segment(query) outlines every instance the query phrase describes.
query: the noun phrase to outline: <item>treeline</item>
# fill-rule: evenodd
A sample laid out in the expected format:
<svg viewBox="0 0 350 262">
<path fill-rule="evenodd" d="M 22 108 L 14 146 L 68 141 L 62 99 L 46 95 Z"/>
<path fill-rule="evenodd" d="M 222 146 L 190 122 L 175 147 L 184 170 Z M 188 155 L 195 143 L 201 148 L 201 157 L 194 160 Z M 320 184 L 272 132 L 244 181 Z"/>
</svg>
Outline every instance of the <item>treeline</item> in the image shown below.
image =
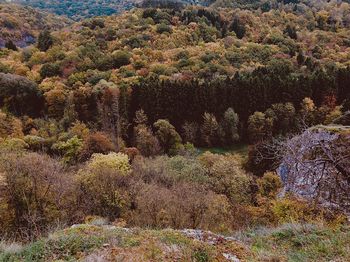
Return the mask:
<svg viewBox="0 0 350 262">
<path fill-rule="evenodd" d="M 36 84 L 23 77 L 7 74 L 1 74 L 0 79 L 2 94 L 0 98 L 2 107 L 16 116 L 47 117 L 60 121 L 64 129 L 68 128 L 77 120 L 87 124 L 90 129 L 100 130 L 117 128 L 118 134 L 129 145 L 133 144 L 136 111 L 143 110 L 148 119 L 147 123 L 151 125 L 160 119 L 167 119 L 181 135 L 184 131 L 184 126 L 189 125 L 200 127 L 203 123 L 206 112 L 218 127 L 226 112 L 231 109 L 240 121 L 236 125 L 238 134 L 243 141 L 254 142 L 248 139 L 249 129 L 249 119 L 258 112 L 269 114 L 268 108 L 277 111 L 289 110 L 300 112 L 303 100 L 308 97 L 316 107 L 322 108 L 324 112 L 319 114 L 310 124 L 324 123 L 326 116 L 342 105 L 341 111 L 345 112 L 349 109 L 350 89 L 350 68 L 330 69 L 320 69 L 308 74 L 296 73 L 285 64 L 277 63 L 272 66 L 259 68 L 250 73 L 236 73 L 233 77 L 214 81 L 192 80 L 162 80 L 158 77 L 145 78 L 137 85 L 130 87 L 118 87 L 113 83 L 97 78 L 94 85 L 88 83 L 67 92 L 63 87 L 68 88 L 57 82 L 41 83 L 41 89 L 52 84 L 62 86 L 43 94 Z M 296 129 L 297 115 L 292 115 L 293 123 L 284 129 L 292 131 Z M 207 145 L 202 139 L 190 141 L 196 145 Z M 285 108 L 287 104 L 292 109 L 280 109 L 281 105 Z M 285 133 L 281 127 L 280 132 Z"/>
<path fill-rule="evenodd" d="M 350 68 L 326 71 L 321 69 L 307 75 L 295 73 L 280 63 L 273 67 L 258 68 L 251 73 L 241 74 L 237 73 L 234 77 L 212 82 L 200 81 L 175 81 L 167 80 L 163 81 L 158 78 L 151 78 L 134 87 L 132 92 L 130 116 L 134 115 L 135 111 L 142 108 L 153 122 L 161 118 L 167 119 L 179 129 L 187 121 L 199 121 L 205 112 L 209 112 L 218 117 L 223 115 L 228 108 L 233 108 L 245 124 L 251 114 L 257 111 L 264 111 L 274 104 L 291 102 L 298 110 L 304 97 L 310 97 L 314 102 L 316 106 L 320 106 L 326 102 L 327 97 L 334 96 L 339 105 L 350 98 Z M 343 110 L 348 110 L 345 106 Z"/>
</svg>

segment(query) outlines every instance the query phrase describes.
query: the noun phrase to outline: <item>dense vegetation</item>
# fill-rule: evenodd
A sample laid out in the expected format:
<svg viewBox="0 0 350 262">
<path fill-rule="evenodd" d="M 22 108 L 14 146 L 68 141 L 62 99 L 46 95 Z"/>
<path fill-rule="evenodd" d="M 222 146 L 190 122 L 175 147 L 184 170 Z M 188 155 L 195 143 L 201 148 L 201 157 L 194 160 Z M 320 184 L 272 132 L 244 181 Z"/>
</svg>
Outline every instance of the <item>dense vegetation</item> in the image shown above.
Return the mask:
<svg viewBox="0 0 350 262">
<path fill-rule="evenodd" d="M 35 43 L 40 30 L 48 29 L 55 30 L 60 29 L 69 24 L 70 24 L 70 20 L 63 17 L 58 17 L 54 15 L 36 10 L 32 8 L 28 7 L 22 7 L 17 5 L 3 4 L 2 5 L 0 0 L 0 48 L 5 47 L 6 43 L 10 49 L 15 49 L 14 46 L 10 47 L 11 43 L 16 46 L 23 47 L 27 46 L 31 44 Z"/>
<path fill-rule="evenodd" d="M 265 1 L 256 7 L 239 0 L 229 9 L 231 1 L 217 1 L 212 8 L 193 6 L 179 6 L 175 8 L 153 8 L 160 3 L 150 1 L 151 7 L 130 10 L 120 15 L 85 19 L 59 30 L 52 26 L 34 28 L 37 41 L 24 49 L 9 39 L 0 51 L 0 211 L 0 233 L 14 239 L 34 240 L 55 226 L 68 225 L 88 220 L 104 220 L 128 227 L 173 228 L 196 228 L 224 233 L 260 226 L 278 226 L 288 222 L 316 223 L 328 234 L 328 227 L 337 228 L 333 241 L 340 241 L 341 229 L 348 213 L 350 165 L 349 111 L 350 107 L 350 25 L 349 21 L 350 5 L 344 1 Z M 268 249 L 281 239 L 259 236 L 255 248 Z M 315 238 L 323 238 L 314 230 L 308 244 L 317 250 Z M 304 256 L 307 260 L 311 254 L 294 253 L 289 256 Z M 24 257 L 32 250 L 29 246 L 21 253 Z M 284 250 L 277 250 L 279 257 L 285 260 Z M 37 244 L 41 250 L 47 244 L 44 240 Z M 3 10 L 22 7 L 4 5 Z M 98 241 L 91 246 L 100 248 L 102 242 Z M 210 153 L 215 148 L 224 154 Z M 340 253 L 331 258 L 343 258 Z M 244 148 L 238 152 L 232 152 L 236 148 Z M 7 13 L 8 20 L 15 20 Z M 268 8 L 261 8 L 268 2 Z"/>
<path fill-rule="evenodd" d="M 137 6 L 146 7 L 159 7 L 178 8 L 190 4 L 195 4 L 208 5 L 214 2 L 214 0 L 105 0 L 101 1 L 91 0 L 83 0 L 75 1 L 71 0 L 67 1 L 53 0 L 13 0 L 10 2 L 18 3 L 23 5 L 45 10 L 59 15 L 64 15 L 74 20 L 80 20 L 85 18 L 89 18 L 97 16 L 106 16 L 122 12 L 126 10 L 129 10 Z"/>
<path fill-rule="evenodd" d="M 105 0 L 101 1 L 91 0 L 68 1 L 52 0 L 47 1 L 39 0 L 16 0 L 12 2 L 21 4 L 26 5 L 52 12 L 58 15 L 64 15 L 76 20 L 83 18 L 93 17 L 94 16 L 109 15 L 121 12 L 125 10 L 128 10 L 134 7 L 136 0 Z"/>
</svg>

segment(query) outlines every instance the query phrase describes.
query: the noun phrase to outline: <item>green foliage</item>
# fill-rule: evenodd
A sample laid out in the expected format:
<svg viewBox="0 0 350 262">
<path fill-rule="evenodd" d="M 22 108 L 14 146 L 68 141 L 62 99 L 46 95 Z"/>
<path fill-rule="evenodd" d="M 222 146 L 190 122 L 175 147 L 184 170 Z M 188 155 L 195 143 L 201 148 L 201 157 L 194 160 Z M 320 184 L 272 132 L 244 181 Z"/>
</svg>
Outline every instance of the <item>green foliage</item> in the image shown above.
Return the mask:
<svg viewBox="0 0 350 262">
<path fill-rule="evenodd" d="M 83 146 L 83 140 L 78 138 L 79 137 L 75 136 L 71 138 L 64 142 L 59 142 L 53 145 L 51 149 L 57 150 L 63 153 L 63 162 L 71 164 L 78 160 L 78 158 Z"/>
<path fill-rule="evenodd" d="M 248 122 L 248 134 L 249 132 L 250 141 L 254 142 L 258 142 L 270 136 L 272 132 L 272 130 L 273 120 L 267 116 L 263 113 L 259 112 L 255 112 L 252 116 L 249 117 Z"/>
<path fill-rule="evenodd" d="M 203 123 L 201 127 L 201 130 L 202 138 L 206 146 L 210 146 L 208 147 L 215 145 L 217 142 L 217 134 L 219 127 L 219 125 L 214 115 L 206 112 L 203 116 Z"/>
<path fill-rule="evenodd" d="M 8 5 L 0 5 L 0 38 L 24 46 L 23 38 L 40 35 L 37 45 L 17 51 L 4 48 L 0 50 L 0 138 L 0 191 L 5 192 L 0 199 L 0 234 L 22 238 L 26 234 L 33 239 L 57 223 L 79 223 L 87 215 L 106 217 L 103 221 L 123 218 L 127 226 L 194 228 L 231 233 L 234 229 L 294 221 L 327 220 L 320 210 L 292 198 L 275 199 L 281 184 L 277 175 L 267 172 L 276 169 L 276 152 L 268 152 L 276 136 L 288 136 L 306 125 L 347 123 L 350 75 L 346 21 L 350 10 L 347 3 L 337 4 L 333 1 L 316 5 L 304 1 L 302 5 L 295 5 L 296 0 L 287 2 L 243 1 L 217 1 L 212 8 L 186 7 L 171 9 L 153 8 L 135 9 L 122 15 L 89 19 L 60 31 L 57 23 L 48 24 L 49 16 L 42 14 L 43 25 L 33 25 L 41 13 L 32 10 L 32 15 L 20 8 L 12 14 Z M 62 237 L 53 247 L 57 257 L 47 258 L 41 244 L 31 250 L 34 259 L 81 259 L 77 254 L 100 246 L 100 240 L 85 248 L 85 240 Z M 79 4 L 61 1 L 65 12 L 76 19 L 112 11 L 103 8 L 90 12 L 95 3 L 85 1 L 92 6 L 81 13 L 74 13 Z M 185 261 L 195 260 L 204 261 L 212 259 L 210 251 L 197 246 L 191 252 L 187 250 Z M 164 261 L 159 246 L 151 244 L 146 256 L 150 259 Z M 143 242 L 133 238 L 123 242 L 126 246 L 142 247 Z M 207 146 L 212 153 L 197 154 L 197 145 Z M 239 9 L 216 9 L 215 6 L 226 4 Z M 250 142 L 248 161 L 244 163 L 247 147 L 240 144 Z M 173 4 L 154 1 L 152 6 Z M 248 171 L 262 178 L 257 178 L 244 171 L 242 164 Z M 282 232 L 283 237 L 290 238 L 290 232 Z M 49 155 L 35 154 L 31 151 L 45 152 Z M 19 227 L 24 232 L 10 232 Z M 53 1 L 47 1 L 42 6 L 51 5 Z M 343 149 L 345 143 L 336 147 Z"/>
<path fill-rule="evenodd" d="M 175 129 L 176 128 L 167 121 L 168 120 L 161 119 L 154 123 L 154 127 L 156 130 L 155 134 L 157 137 L 159 141 L 161 146 L 165 152 L 166 153 L 172 155 L 172 154 L 176 154 L 181 149 L 182 145 L 182 140 L 180 136 Z"/>
<path fill-rule="evenodd" d="M 172 30 L 170 26 L 166 24 L 162 23 L 160 24 L 158 24 L 156 28 L 157 33 L 161 34 L 164 33 L 172 33 Z"/>
<path fill-rule="evenodd" d="M 16 115 L 25 114 L 33 115 L 37 115 L 41 110 L 43 106 L 42 94 L 38 88 L 37 84 L 31 81 L 24 77 L 16 75 L 10 74 L 6 74 L 0 73 L 0 101 L 3 107 Z"/>
<path fill-rule="evenodd" d="M 130 173 L 131 169 L 129 162 L 128 156 L 124 154 L 120 153 L 115 153 L 113 152 L 106 155 L 100 154 L 93 154 L 89 162 L 88 167 L 91 172 L 98 172 L 99 169 L 101 169 L 105 168 L 117 171 L 121 175 L 127 175 Z"/>
<path fill-rule="evenodd" d="M 234 112 L 235 111 L 231 108 L 230 108 L 225 111 L 224 116 L 219 128 L 219 133 L 221 137 L 222 143 L 225 145 L 231 145 L 239 140 L 238 125 L 239 127 L 239 118 L 238 114 Z"/>
<path fill-rule="evenodd" d="M 37 45 L 40 51 L 47 51 L 53 44 L 53 39 L 49 31 L 47 30 L 43 30 L 45 31 L 40 32 L 38 39 L 38 43 Z"/>
<path fill-rule="evenodd" d="M 198 250 L 194 252 L 193 257 L 192 257 L 194 261 L 199 262 L 208 262 L 209 260 L 209 256 L 206 250 L 200 249 L 202 250 Z"/>
<path fill-rule="evenodd" d="M 278 192 L 282 187 L 282 182 L 279 176 L 276 174 L 272 172 L 267 172 L 269 173 L 265 173 L 263 177 L 257 180 L 257 182 L 259 190 L 259 194 L 264 197 L 266 197 L 273 198 L 277 196 Z"/>
<path fill-rule="evenodd" d="M 119 68 L 130 63 L 130 59 L 131 55 L 127 52 L 123 51 L 117 51 L 112 54 L 113 64 L 116 68 Z"/>
<path fill-rule="evenodd" d="M 59 76 L 61 74 L 61 70 L 59 65 L 57 64 L 45 64 L 41 67 L 40 71 L 40 74 L 43 79 L 48 77 Z"/>
<path fill-rule="evenodd" d="M 233 21 L 231 25 L 230 24 L 230 28 L 234 33 L 235 31 L 236 36 L 240 39 L 242 39 L 245 35 L 246 31 L 245 27 L 242 23 L 239 18 L 235 17 Z"/>
</svg>

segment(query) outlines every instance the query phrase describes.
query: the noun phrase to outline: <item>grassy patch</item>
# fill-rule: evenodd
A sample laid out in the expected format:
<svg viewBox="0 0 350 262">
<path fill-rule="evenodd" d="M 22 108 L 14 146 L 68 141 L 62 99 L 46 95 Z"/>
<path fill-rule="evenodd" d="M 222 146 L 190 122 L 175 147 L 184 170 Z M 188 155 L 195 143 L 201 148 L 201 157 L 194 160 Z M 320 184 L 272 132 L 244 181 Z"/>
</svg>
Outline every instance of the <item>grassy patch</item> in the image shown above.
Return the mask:
<svg viewBox="0 0 350 262">
<path fill-rule="evenodd" d="M 296 225 L 274 229 L 269 232 L 263 232 L 261 231 L 256 234 L 251 234 L 251 248 L 255 255 L 261 259 L 270 259 L 278 257 L 287 261 L 328 261 L 332 260 L 337 261 L 350 261 L 350 230 L 348 227 L 338 230 L 334 230 L 321 226 L 298 226 Z"/>
<path fill-rule="evenodd" d="M 187 238 L 187 237 L 180 233 L 175 231 L 170 230 L 166 230 L 161 233 L 161 241 L 166 244 L 173 245 L 175 245 L 186 246 L 190 244 L 190 239 Z"/>
<path fill-rule="evenodd" d="M 242 156 L 246 156 L 248 153 L 248 145 L 244 144 L 238 144 L 230 147 L 216 147 L 206 148 L 202 147 L 198 148 L 200 154 L 205 152 L 208 151 L 212 153 L 221 154 L 225 154 L 229 153 L 234 154 L 238 154 Z"/>
</svg>

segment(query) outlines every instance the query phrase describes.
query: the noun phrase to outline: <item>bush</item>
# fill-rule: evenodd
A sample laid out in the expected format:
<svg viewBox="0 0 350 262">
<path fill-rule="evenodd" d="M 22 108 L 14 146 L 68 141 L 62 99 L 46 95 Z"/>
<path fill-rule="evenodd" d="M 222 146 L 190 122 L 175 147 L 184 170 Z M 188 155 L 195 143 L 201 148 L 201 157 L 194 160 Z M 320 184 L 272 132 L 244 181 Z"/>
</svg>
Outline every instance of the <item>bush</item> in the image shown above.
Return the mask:
<svg viewBox="0 0 350 262">
<path fill-rule="evenodd" d="M 80 191 L 77 192 L 80 200 L 80 207 L 83 214 L 88 215 L 96 215 L 104 217 L 107 217 L 112 220 L 120 216 L 123 208 L 127 206 L 128 202 L 128 193 L 126 190 L 127 180 L 130 173 L 131 169 L 127 155 L 120 153 L 111 153 L 107 155 L 94 154 L 84 169 L 81 169 L 78 174 L 78 180 Z"/>
<path fill-rule="evenodd" d="M 114 67 L 119 68 L 126 65 L 130 64 L 130 60 L 131 56 L 128 52 L 124 51 L 117 51 L 112 54 L 113 62 Z"/>
<path fill-rule="evenodd" d="M 259 190 L 259 194 L 264 197 L 272 198 L 276 197 L 278 192 L 281 188 L 282 186 L 282 182 L 280 178 L 276 173 L 272 172 L 267 172 L 269 173 L 265 173 L 263 177 L 257 180 L 257 182 Z"/>
<path fill-rule="evenodd" d="M 43 79 L 49 77 L 57 76 L 61 75 L 62 72 L 60 66 L 57 64 L 45 64 L 41 67 L 40 71 L 40 75 Z"/>
<path fill-rule="evenodd" d="M 73 137 L 64 142 L 59 142 L 53 145 L 52 149 L 59 151 L 63 156 L 63 161 L 68 164 L 71 164 L 76 162 L 77 160 L 83 145 L 83 141 L 76 136 Z"/>
<path fill-rule="evenodd" d="M 156 32 L 160 34 L 165 33 L 172 33 L 172 29 L 171 26 L 161 23 L 163 24 L 158 24 L 156 28 Z"/>
<path fill-rule="evenodd" d="M 97 153 L 101 153 L 103 154 L 108 153 L 112 151 L 115 151 L 115 148 L 112 142 L 104 133 L 100 132 L 96 132 L 96 133 L 89 134 L 86 138 L 83 145 L 83 148 L 81 152 L 80 159 L 84 161 L 90 158 L 92 154 Z"/>
<path fill-rule="evenodd" d="M 63 168 L 59 162 L 44 154 L 30 153 L 8 153 L 0 157 L 0 166 L 6 187 L 2 187 L 2 198 L 0 198 L 0 212 L 2 216 L 0 223 L 0 230 L 1 234 L 10 233 L 15 235 L 12 236 L 23 234 L 22 236 L 38 236 L 50 226 L 54 221 L 67 220 L 70 207 L 68 196 L 73 182 L 68 174 L 64 174 Z M 12 230 L 9 232 L 5 231 Z M 60 211 L 65 210 L 65 212 Z"/>
<path fill-rule="evenodd" d="M 96 173 L 97 172 L 101 169 L 105 169 L 104 168 L 113 170 L 117 171 L 121 175 L 127 175 L 131 172 L 131 167 L 129 163 L 129 159 L 127 155 L 122 153 L 118 153 L 112 152 L 106 155 L 102 154 L 93 154 L 88 164 L 88 166 L 89 170 Z"/>
</svg>

